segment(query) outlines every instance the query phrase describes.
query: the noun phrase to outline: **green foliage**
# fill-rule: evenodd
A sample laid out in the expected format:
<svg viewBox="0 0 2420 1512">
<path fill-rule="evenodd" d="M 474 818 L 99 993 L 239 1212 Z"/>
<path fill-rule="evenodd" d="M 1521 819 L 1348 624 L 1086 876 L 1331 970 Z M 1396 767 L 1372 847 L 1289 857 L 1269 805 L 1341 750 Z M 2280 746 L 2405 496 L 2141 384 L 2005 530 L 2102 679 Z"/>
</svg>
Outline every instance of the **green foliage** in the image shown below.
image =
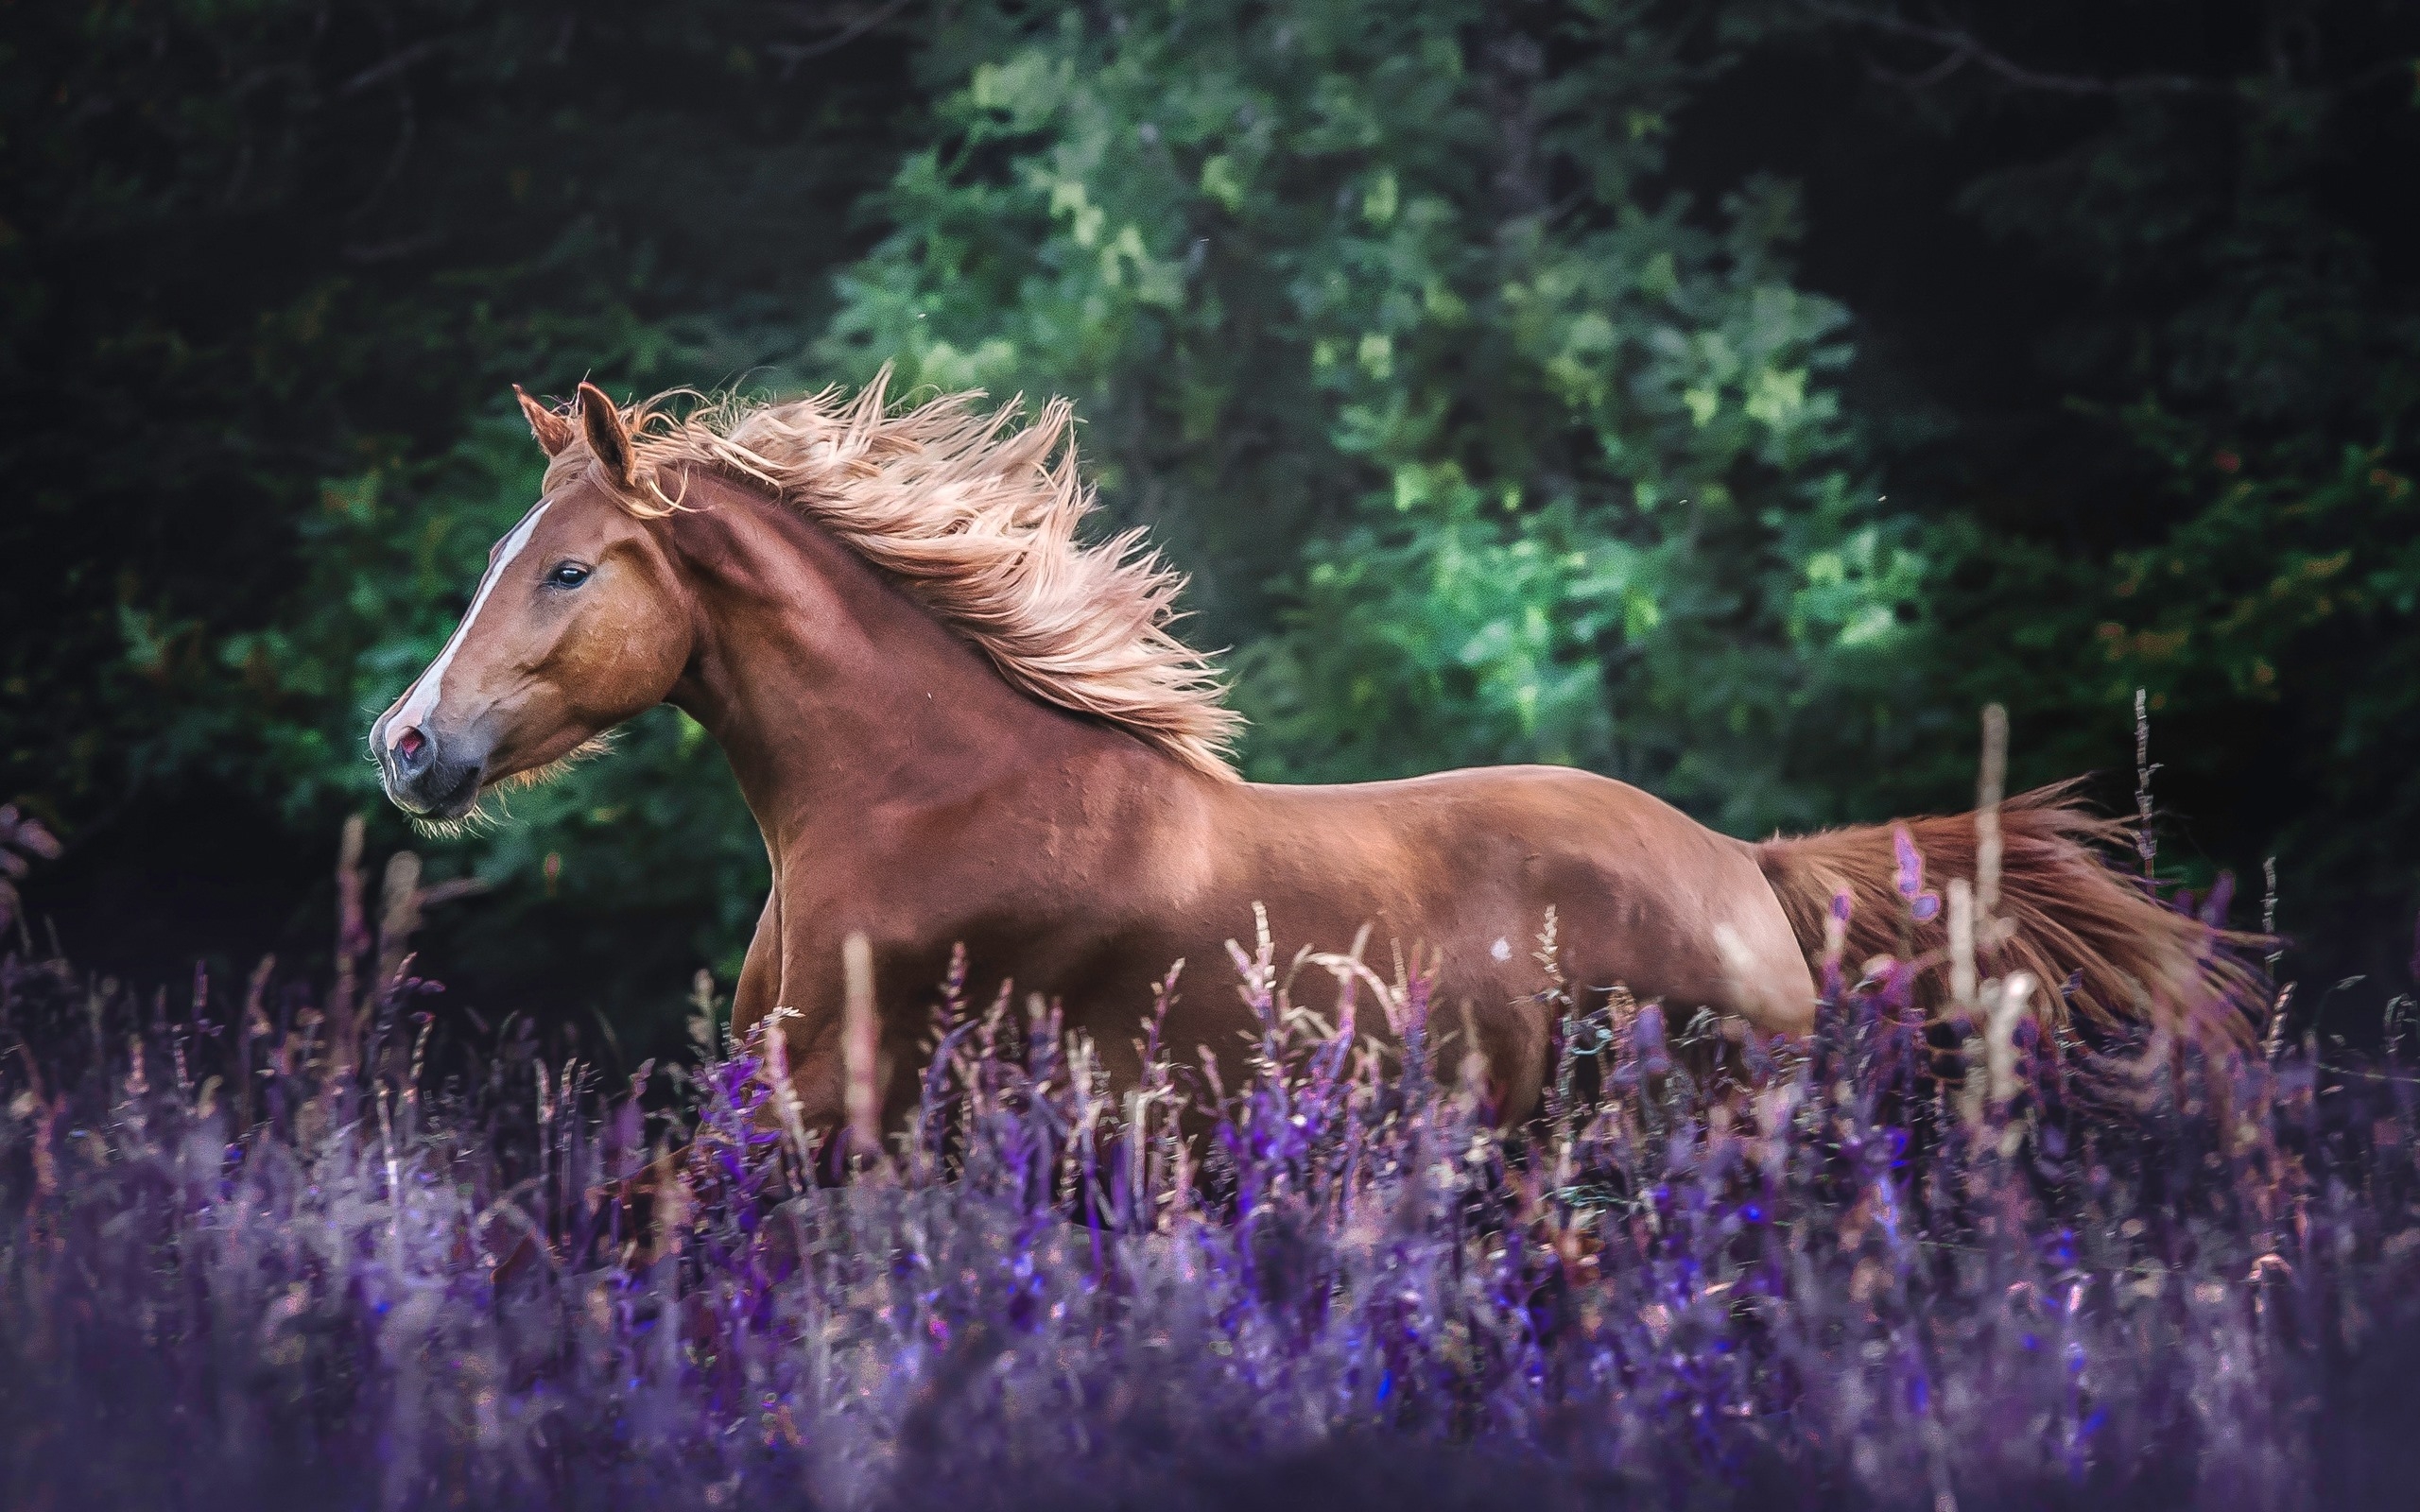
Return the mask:
<svg viewBox="0 0 2420 1512">
<path fill-rule="evenodd" d="M 2393 930 L 2414 889 L 2407 848 L 2420 832 L 2420 789 L 2396 753 L 2420 742 L 2420 522 L 2411 475 L 2393 445 L 2346 446 L 2332 460 L 2286 446 L 2246 456 L 2152 400 L 2121 417 L 2129 434 L 2162 460 L 2173 524 L 2152 542 L 2082 560 L 1961 523 L 1955 549 L 1990 585 L 1947 596 L 1956 644 L 1978 648 L 1966 665 L 1943 669 L 1940 683 L 1976 697 L 2013 688 L 2017 717 L 2039 735 L 2027 764 L 2040 775 L 2112 763 L 2135 688 L 2149 692 L 2166 792 L 2227 793 L 2300 888 L 2299 903 L 2313 916 L 2358 907 L 2371 928 Z M 2260 860 L 2238 850 L 2218 858 L 2247 868 Z M 2225 837 L 2230 806 L 2219 803 L 2214 829 Z"/>
<path fill-rule="evenodd" d="M 826 352 L 860 372 L 889 358 L 914 383 L 1078 392 L 1112 508 L 1163 528 L 1182 561 L 1206 565 L 1205 617 L 1232 639 L 1256 775 L 1342 780 L 1508 759 L 1588 764 L 1648 782 L 1723 822 L 1752 827 L 1829 814 L 1827 779 L 1886 716 L 1925 571 L 1917 532 L 1854 484 L 1833 376 L 1847 360 L 1839 308 L 1791 287 L 1785 257 L 1794 209 L 1782 185 L 1751 182 L 1708 218 L 1683 195 L 1648 191 L 1689 74 L 1651 7 L 1612 3 L 1575 9 L 1336 2 L 1273 11 L 1236 3 L 1143 8 L 1104 27 L 1069 11 L 1025 27 L 970 25 L 955 47 L 978 59 L 940 104 L 946 139 L 914 155 L 877 202 L 894 232 L 851 275 Z"/>
<path fill-rule="evenodd" d="M 1975 80 L 1927 104 L 1950 129 L 1984 130 L 2011 110 L 2044 117 L 2043 150 L 1972 174 L 1957 196 L 1965 215 L 2059 280 L 2060 304 L 2024 353 L 2066 409 L 2071 438 L 2107 448 L 2099 477 L 2073 478 L 2025 511 L 1969 507 L 1947 524 L 1929 683 L 1934 702 L 2008 701 L 2016 717 L 2023 769 L 2035 778 L 2122 764 L 2134 689 L 2149 690 L 2162 797 L 2192 819 L 2178 828 L 2198 870 L 2278 859 L 2294 931 L 2397 940 L 2420 902 L 2420 785 L 2406 756 L 2420 737 L 2420 299 L 2385 186 L 2420 146 L 2420 112 L 2410 91 L 2414 33 L 2360 7 L 2313 7 L 2305 46 L 2219 33 L 2179 83 L 2118 92 L 2108 104 L 2059 106 Z M 2021 44 L 2047 49 L 2062 18 L 2038 15 Z M 1961 752 L 1937 751 L 1928 785 L 1949 788 Z M 1949 442 L 1982 454 L 1986 426 L 1969 421 Z M 1979 480 L 1948 500 L 1981 503 L 2001 480 Z M 2043 476 L 2041 460 L 2005 456 L 2008 474 Z M 2374 971 L 2394 957 L 2377 953 L 2343 964 Z M 2192 9 L 2162 6 L 2148 19 L 2164 26 Z"/>
</svg>

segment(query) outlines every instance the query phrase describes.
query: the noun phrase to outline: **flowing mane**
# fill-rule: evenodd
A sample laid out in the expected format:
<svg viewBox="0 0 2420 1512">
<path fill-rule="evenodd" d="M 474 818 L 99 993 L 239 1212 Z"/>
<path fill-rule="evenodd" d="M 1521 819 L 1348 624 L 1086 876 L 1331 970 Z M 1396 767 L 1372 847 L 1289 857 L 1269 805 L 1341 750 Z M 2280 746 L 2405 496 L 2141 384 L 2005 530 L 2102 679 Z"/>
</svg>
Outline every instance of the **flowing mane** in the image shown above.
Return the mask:
<svg viewBox="0 0 2420 1512">
<path fill-rule="evenodd" d="M 852 398 L 837 387 L 796 401 L 753 404 L 730 396 L 676 418 L 662 395 L 624 413 L 635 444 L 637 490 L 620 487 L 581 440 L 557 455 L 545 476 L 548 490 L 584 477 L 637 514 L 660 515 L 680 507 L 660 480 L 697 467 L 766 488 L 900 581 L 937 616 L 980 648 L 1011 682 L 1040 699 L 1118 726 L 1201 772 L 1234 780 L 1226 753 L 1242 717 L 1225 706 L 1216 666 L 1172 634 L 1173 604 L 1185 579 L 1143 547 L 1139 528 L 1087 546 L 1077 532 L 1095 501 L 1079 470 L 1071 405 L 1054 398 L 1029 425 L 1018 427 L 1019 399 L 985 411 L 980 392 L 953 393 L 892 414 L 887 369 Z"/>
</svg>

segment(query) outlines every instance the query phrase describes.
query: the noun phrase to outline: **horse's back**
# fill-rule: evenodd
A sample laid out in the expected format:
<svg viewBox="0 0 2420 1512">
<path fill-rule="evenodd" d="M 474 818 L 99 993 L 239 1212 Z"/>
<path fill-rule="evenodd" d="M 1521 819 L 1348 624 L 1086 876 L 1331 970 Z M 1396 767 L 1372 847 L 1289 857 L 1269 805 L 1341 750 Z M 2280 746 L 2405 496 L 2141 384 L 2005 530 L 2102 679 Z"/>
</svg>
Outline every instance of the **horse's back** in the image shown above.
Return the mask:
<svg viewBox="0 0 2420 1512">
<path fill-rule="evenodd" d="M 1714 832 L 1653 795 L 1618 780 L 1577 768 L 1542 765 L 1505 765 L 1458 769 L 1406 778 L 1348 784 L 1264 785 L 1255 790 L 1306 812 L 1385 816 L 1398 823 L 1465 825 L 1477 818 L 1509 837 L 1557 836 L 1575 825 L 1597 844 L 1624 848 L 1742 850 L 1742 844 Z"/>
</svg>

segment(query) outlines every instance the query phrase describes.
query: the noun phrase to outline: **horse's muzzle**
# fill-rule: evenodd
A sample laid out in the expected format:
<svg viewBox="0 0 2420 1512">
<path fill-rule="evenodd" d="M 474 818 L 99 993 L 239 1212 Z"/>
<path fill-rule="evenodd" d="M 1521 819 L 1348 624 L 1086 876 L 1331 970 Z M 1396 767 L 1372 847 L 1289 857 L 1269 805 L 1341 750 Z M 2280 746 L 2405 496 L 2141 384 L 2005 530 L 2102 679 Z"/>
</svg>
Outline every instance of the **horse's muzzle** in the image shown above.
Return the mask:
<svg viewBox="0 0 2420 1512">
<path fill-rule="evenodd" d="M 486 752 L 463 749 L 470 742 L 442 738 L 434 731 L 418 727 L 406 728 L 387 740 L 383 726 L 373 732 L 372 743 L 387 795 L 397 806 L 418 816 L 443 819 L 460 818 L 475 805 L 484 772 Z"/>
</svg>

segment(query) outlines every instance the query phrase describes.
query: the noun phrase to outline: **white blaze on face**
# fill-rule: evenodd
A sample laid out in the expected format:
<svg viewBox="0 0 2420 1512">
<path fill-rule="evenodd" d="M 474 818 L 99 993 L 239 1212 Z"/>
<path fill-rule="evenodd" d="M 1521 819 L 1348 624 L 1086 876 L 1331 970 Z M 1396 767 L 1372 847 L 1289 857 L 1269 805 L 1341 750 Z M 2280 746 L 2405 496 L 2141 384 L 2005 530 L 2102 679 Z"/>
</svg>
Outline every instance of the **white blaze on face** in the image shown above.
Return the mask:
<svg viewBox="0 0 2420 1512">
<path fill-rule="evenodd" d="M 404 730 L 421 726 L 433 713 L 441 698 L 443 676 L 493 590 L 529 541 L 549 503 L 541 501 L 503 541 L 494 560 L 481 581 L 468 611 L 437 659 L 424 671 L 389 721 L 385 739 L 389 749 L 394 749 Z"/>
</svg>

